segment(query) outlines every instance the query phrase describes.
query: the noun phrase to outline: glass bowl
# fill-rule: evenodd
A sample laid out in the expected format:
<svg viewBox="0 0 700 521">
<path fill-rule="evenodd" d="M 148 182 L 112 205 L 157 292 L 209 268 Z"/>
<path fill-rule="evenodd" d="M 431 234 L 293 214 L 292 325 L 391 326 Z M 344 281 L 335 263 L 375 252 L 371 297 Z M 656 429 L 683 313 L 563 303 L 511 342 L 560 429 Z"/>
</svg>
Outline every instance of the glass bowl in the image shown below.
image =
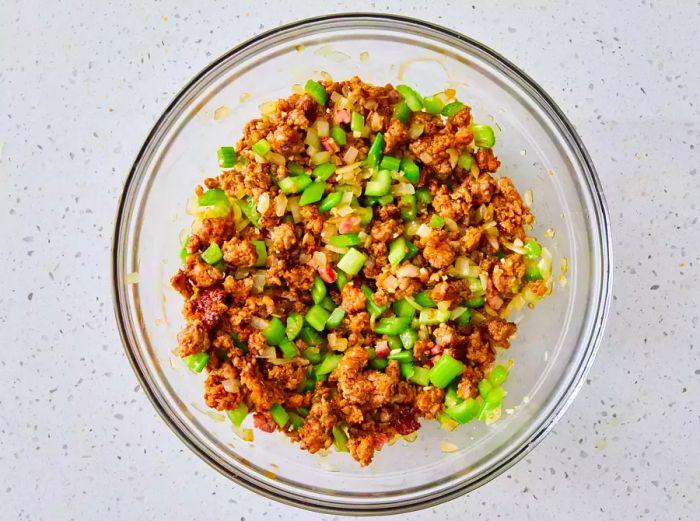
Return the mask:
<svg viewBox="0 0 700 521">
<path fill-rule="evenodd" d="M 574 129 L 547 94 L 513 64 L 481 44 L 455 32 L 422 21 L 387 15 L 351 14 L 315 18 L 280 27 L 236 47 L 203 70 L 176 96 L 149 134 L 129 174 L 119 206 L 115 232 L 113 270 L 116 314 L 127 355 L 144 389 L 160 415 L 184 443 L 211 466 L 234 481 L 268 497 L 305 508 L 343 514 L 379 514 L 420 509 L 449 499 L 486 483 L 521 459 L 557 422 L 582 383 L 599 344 L 609 304 L 612 269 L 609 223 L 600 186 L 590 159 Z M 324 72 L 339 80 L 357 75 L 374 84 L 409 83 L 425 94 L 452 87 L 459 98 L 473 107 L 476 122 L 488 122 L 497 129 L 496 153 L 502 163 L 499 174 L 510 176 L 522 192 L 530 188 L 534 195 L 533 212 L 538 220 L 533 233 L 553 252 L 556 279 L 563 258 L 567 260 L 566 280 L 555 281 L 554 293 L 526 314 L 511 348 L 499 354 L 499 359 L 513 359 L 515 366 L 507 383 L 503 419 L 488 426 L 475 421 L 452 432 L 441 430 L 436 422 L 426 422 L 413 443 L 402 440 L 378 452 L 372 465 L 363 469 L 346 454 L 310 455 L 278 434 L 256 432 L 253 442 L 243 441 L 219 412 L 207 411 L 203 401 L 202 375 L 193 375 L 172 353 L 181 324 L 181 297 L 169 288 L 169 277 L 179 268 L 179 234 L 192 223 L 184 207 L 196 184 L 219 172 L 215 152 L 220 145 L 235 143 L 245 122 L 258 115 L 261 102 L 289 95 L 292 86 Z M 459 449 L 449 453 L 441 452 L 441 441 L 453 443 Z"/>
</svg>

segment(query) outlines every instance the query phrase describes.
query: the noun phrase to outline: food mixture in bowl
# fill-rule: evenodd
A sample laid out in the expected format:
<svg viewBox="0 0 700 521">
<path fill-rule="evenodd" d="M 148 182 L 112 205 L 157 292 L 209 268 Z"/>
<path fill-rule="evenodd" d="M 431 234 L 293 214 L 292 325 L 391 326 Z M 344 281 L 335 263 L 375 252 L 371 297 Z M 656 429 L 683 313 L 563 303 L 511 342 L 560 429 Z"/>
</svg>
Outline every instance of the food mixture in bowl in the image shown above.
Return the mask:
<svg viewBox="0 0 700 521">
<path fill-rule="evenodd" d="M 497 348 L 508 348 L 517 326 L 506 319 L 511 311 L 534 303 L 551 291 L 551 254 L 528 234 L 534 218 L 510 178 L 493 176 L 501 165 L 493 151 L 495 139 L 492 127 L 472 121 L 470 107 L 455 99 L 451 89 L 424 98 L 407 85 L 375 87 L 355 77 L 348 81 L 312 81 L 288 98 L 262 105 L 262 116 L 247 123 L 236 146 L 223 146 L 218 152 L 221 174 L 204 180 L 187 206 L 196 219 L 181 251 L 183 266 L 172 278 L 172 285 L 184 298 L 185 328 L 178 334 L 178 353 L 194 372 L 207 371 L 204 397 L 208 406 L 225 412 L 238 428 L 250 412 L 254 426 L 265 432 L 281 431 L 311 454 L 332 447 L 347 452 L 363 466 L 369 465 L 375 452 L 399 436 L 411 435 L 420 428 L 419 420 L 438 420 L 446 430 L 474 420 L 492 421 L 498 418 L 509 366 L 495 363 Z"/>
</svg>

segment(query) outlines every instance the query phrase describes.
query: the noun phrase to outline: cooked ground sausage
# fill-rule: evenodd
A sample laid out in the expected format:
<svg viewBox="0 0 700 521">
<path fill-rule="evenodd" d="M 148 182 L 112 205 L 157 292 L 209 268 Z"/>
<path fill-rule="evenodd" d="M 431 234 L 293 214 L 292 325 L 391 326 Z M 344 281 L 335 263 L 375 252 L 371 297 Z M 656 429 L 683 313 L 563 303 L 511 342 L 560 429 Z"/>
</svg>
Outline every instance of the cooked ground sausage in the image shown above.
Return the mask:
<svg viewBox="0 0 700 521">
<path fill-rule="evenodd" d="M 419 418 L 436 419 L 445 411 L 446 392 L 424 374 L 447 354 L 462 362 L 463 373 L 454 380 L 458 397 L 479 399 L 479 383 L 492 369 L 498 348 L 508 348 L 517 328 L 505 319 L 511 303 L 520 293 L 540 299 L 550 292 L 551 278 L 538 277 L 538 260 L 521 254 L 533 218 L 510 179 L 491 175 L 501 166 L 492 149 L 475 146 L 470 107 L 464 106 L 449 118 L 421 111 L 399 114 L 395 107 L 404 97 L 390 85 L 372 86 L 355 77 L 343 82 L 322 81 L 314 89 L 277 100 L 265 114 L 245 125 L 230 166 L 203 181 L 214 204 L 198 216 L 184 250 L 184 265 L 172 276 L 171 285 L 184 299 L 185 326 L 177 336 L 177 354 L 206 364 L 204 395 L 207 406 L 226 412 L 243 404 L 252 412 L 254 426 L 265 433 L 279 430 L 311 454 L 345 442 L 350 455 L 365 467 L 389 440 L 415 432 L 420 427 Z M 410 341 L 413 346 L 401 363 L 393 359 Z M 360 115 L 365 127 L 354 133 L 349 124 Z M 281 406 L 290 413 L 284 425 L 274 410 Z M 421 308 L 413 321 L 394 317 L 398 312 L 413 316 L 413 308 Z M 194 195 L 202 197 L 205 190 L 199 185 Z M 399 335 L 414 326 L 414 335 Z"/>
</svg>

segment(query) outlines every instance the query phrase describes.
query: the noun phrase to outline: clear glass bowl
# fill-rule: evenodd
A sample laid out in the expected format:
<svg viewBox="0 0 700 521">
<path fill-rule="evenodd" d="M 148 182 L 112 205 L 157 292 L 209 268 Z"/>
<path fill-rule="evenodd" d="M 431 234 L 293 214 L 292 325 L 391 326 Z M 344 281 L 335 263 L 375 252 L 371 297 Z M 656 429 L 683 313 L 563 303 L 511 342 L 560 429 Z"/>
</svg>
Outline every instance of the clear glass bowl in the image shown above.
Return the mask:
<svg viewBox="0 0 700 521">
<path fill-rule="evenodd" d="M 488 48 L 460 34 L 421 21 L 393 16 L 352 14 L 306 20 L 270 31 L 233 49 L 203 70 L 175 97 L 148 136 L 127 179 L 117 216 L 113 268 L 116 314 L 126 352 L 143 387 L 160 415 L 179 437 L 207 463 L 236 482 L 266 496 L 301 507 L 334 513 L 373 514 L 412 510 L 439 503 L 482 485 L 515 463 L 537 444 L 563 414 L 582 382 L 602 336 L 611 289 L 611 250 L 609 224 L 601 189 L 591 161 L 573 127 L 549 97 L 518 68 Z M 278 434 L 255 433 L 254 442 L 242 441 L 220 414 L 206 410 L 202 397 L 202 375 L 193 375 L 172 353 L 181 324 L 181 297 L 170 289 L 168 279 L 178 268 L 179 235 L 192 221 L 184 209 L 194 185 L 219 172 L 214 150 L 224 144 L 234 144 L 246 122 L 258 114 L 261 102 L 289 95 L 292 86 L 324 71 L 337 80 L 357 75 L 374 84 L 405 82 L 428 94 L 452 86 L 460 99 L 473 106 L 476 121 L 491 123 L 498 130 L 496 152 L 502 163 L 499 174 L 511 176 L 521 192 L 531 188 L 534 194 L 535 233 L 554 254 L 555 275 L 563 258 L 568 259 L 567 286 L 555 282 L 555 293 L 526 314 L 512 347 L 498 356 L 516 362 L 506 387 L 503 419 L 489 426 L 477 421 L 448 434 L 434 422 L 425 422 L 415 442 L 400 441 L 380 451 L 369 468 L 362 469 L 347 454 L 309 455 Z M 453 453 L 441 453 L 440 441 L 450 441 L 460 449 Z M 555 229 L 554 239 L 544 238 L 544 230 Z"/>
</svg>

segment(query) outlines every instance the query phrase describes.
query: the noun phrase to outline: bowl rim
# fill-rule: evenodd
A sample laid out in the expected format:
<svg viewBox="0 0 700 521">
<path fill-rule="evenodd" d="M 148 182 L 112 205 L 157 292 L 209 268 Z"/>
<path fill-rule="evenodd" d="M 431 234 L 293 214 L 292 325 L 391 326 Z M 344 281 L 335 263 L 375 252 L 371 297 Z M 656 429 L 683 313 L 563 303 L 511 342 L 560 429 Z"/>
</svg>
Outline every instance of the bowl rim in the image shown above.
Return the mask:
<svg viewBox="0 0 700 521">
<path fill-rule="evenodd" d="M 202 460 L 221 474 L 251 491 L 285 504 L 323 513 L 346 515 L 385 515 L 413 511 L 437 505 L 465 494 L 487 483 L 507 470 L 529 453 L 546 435 L 564 414 L 579 391 L 594 360 L 602 340 L 610 306 L 613 277 L 613 253 L 610 220 L 600 181 L 592 161 L 580 137 L 571 123 L 551 97 L 525 72 L 493 49 L 456 31 L 431 22 L 400 15 L 360 12 L 356 13 L 337 13 L 302 19 L 261 33 L 228 50 L 199 71 L 179 90 L 153 125 L 140 148 L 125 179 L 117 207 L 112 242 L 112 297 L 115 316 L 123 348 L 142 389 L 161 418 L 183 443 Z M 570 383 L 550 414 L 534 432 L 515 449 L 511 455 L 482 475 L 471 481 L 464 481 L 437 493 L 407 501 L 399 499 L 383 503 L 353 504 L 330 500 L 318 501 L 272 487 L 243 474 L 234 475 L 186 434 L 163 407 L 138 363 L 131 347 L 121 303 L 119 261 L 121 235 L 125 233 L 127 197 L 139 166 L 151 142 L 177 104 L 200 79 L 226 60 L 269 38 L 322 22 L 346 20 L 384 22 L 416 26 L 444 37 L 455 39 L 477 49 L 520 81 L 522 85 L 541 98 L 539 102 L 548 109 L 548 116 L 555 116 L 558 124 L 567 135 L 582 164 L 584 176 L 598 221 L 601 270 L 597 307 L 591 321 L 591 337 Z"/>
</svg>

